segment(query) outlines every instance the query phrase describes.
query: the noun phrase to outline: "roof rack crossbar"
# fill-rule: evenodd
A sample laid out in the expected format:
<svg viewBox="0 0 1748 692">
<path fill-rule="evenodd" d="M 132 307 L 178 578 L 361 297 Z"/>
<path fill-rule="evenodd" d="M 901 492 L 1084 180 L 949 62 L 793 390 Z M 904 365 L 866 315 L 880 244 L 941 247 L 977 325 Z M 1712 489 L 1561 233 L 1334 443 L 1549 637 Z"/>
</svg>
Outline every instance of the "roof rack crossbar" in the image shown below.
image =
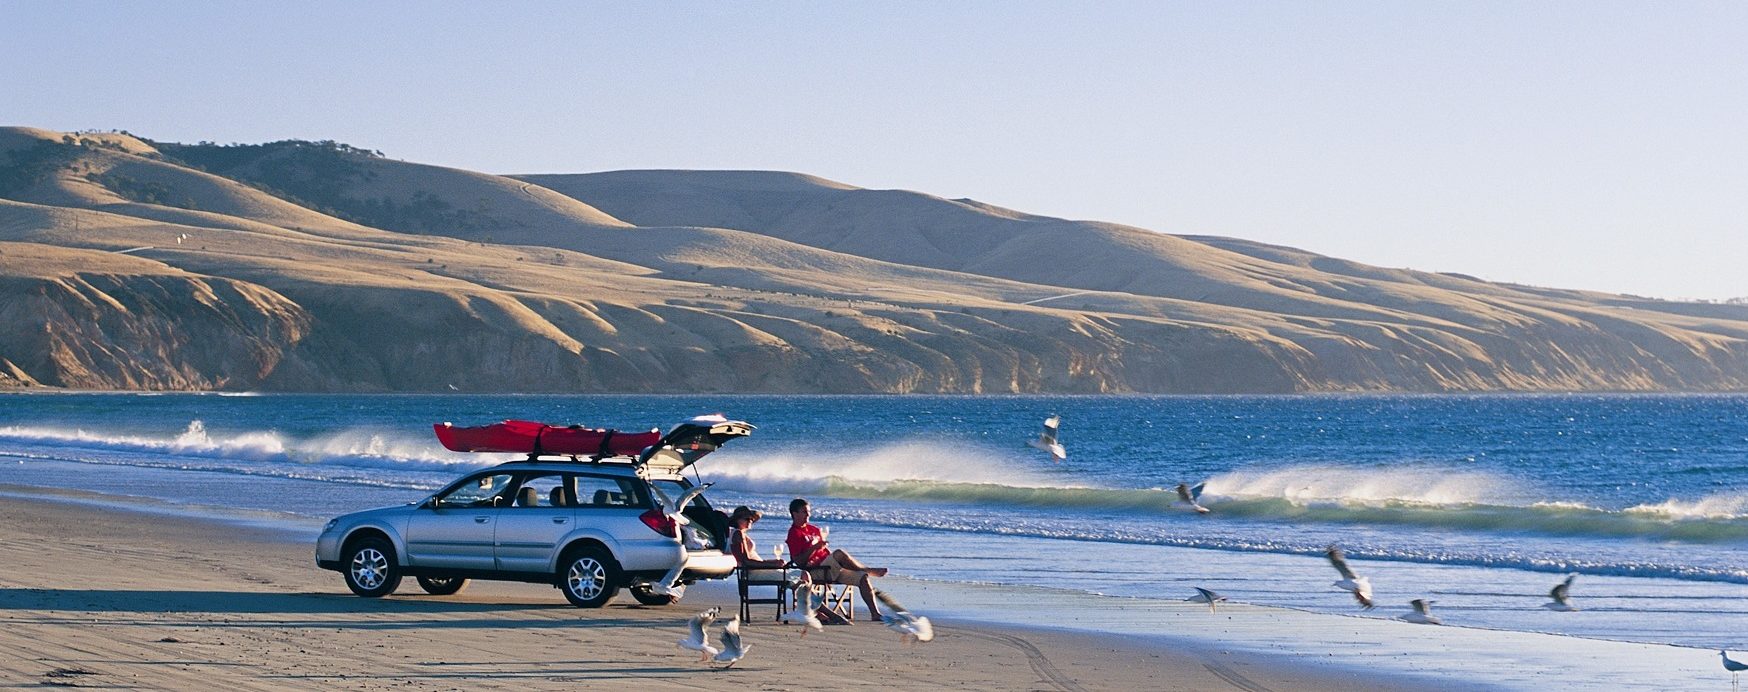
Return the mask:
<svg viewBox="0 0 1748 692">
<path fill-rule="evenodd" d="M 598 451 L 591 459 L 596 460 L 612 455 L 611 450 L 610 443 L 612 439 L 617 432 L 617 429 L 606 429 L 599 443 Z"/>
</svg>

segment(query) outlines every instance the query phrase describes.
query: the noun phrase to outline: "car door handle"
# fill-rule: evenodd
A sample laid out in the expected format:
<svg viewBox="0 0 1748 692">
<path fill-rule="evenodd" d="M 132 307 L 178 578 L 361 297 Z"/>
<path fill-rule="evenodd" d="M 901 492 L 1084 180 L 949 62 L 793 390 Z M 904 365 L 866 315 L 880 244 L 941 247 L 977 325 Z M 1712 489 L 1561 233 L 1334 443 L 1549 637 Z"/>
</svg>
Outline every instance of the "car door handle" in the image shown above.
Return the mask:
<svg viewBox="0 0 1748 692">
<path fill-rule="evenodd" d="M 474 518 L 476 523 L 484 524 L 488 522 L 491 518 L 484 516 L 478 516 Z"/>
<path fill-rule="evenodd" d="M 552 517 L 551 519 L 553 523 L 558 524 L 563 524 L 568 521 L 568 517 Z"/>
</svg>

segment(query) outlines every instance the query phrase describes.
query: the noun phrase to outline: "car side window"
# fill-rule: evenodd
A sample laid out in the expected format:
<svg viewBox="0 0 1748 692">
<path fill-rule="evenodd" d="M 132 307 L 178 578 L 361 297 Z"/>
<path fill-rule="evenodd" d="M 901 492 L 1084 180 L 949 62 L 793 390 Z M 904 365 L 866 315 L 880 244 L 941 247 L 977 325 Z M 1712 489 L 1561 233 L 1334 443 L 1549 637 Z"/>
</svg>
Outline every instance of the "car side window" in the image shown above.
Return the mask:
<svg viewBox="0 0 1748 692">
<path fill-rule="evenodd" d="M 566 475 L 557 473 L 546 473 L 537 475 L 525 476 L 521 481 L 513 503 L 507 506 L 518 508 L 547 507 L 561 507 L 570 505 L 566 496 Z"/>
<path fill-rule="evenodd" d="M 579 507 L 638 507 L 644 505 L 644 500 L 631 479 L 583 475 L 577 477 L 576 490 Z"/>
<path fill-rule="evenodd" d="M 511 485 L 512 474 L 490 474 L 470 479 L 437 498 L 436 505 L 441 508 L 470 507 L 488 507 L 506 504 L 508 500 L 501 500 Z"/>
</svg>

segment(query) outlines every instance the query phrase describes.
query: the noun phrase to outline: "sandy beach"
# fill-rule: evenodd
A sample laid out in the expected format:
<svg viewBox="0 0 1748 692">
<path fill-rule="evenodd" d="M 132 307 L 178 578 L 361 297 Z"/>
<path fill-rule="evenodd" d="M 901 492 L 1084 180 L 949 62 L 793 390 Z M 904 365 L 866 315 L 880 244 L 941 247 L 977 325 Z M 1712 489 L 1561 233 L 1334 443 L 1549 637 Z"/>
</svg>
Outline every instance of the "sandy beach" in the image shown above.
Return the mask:
<svg viewBox="0 0 1748 692">
<path fill-rule="evenodd" d="M 478 581 L 456 597 L 427 597 L 409 580 L 395 597 L 371 601 L 348 594 L 337 575 L 313 566 L 307 531 L 105 506 L 118 498 L 8 486 L 0 500 L 0 688 L 56 686 L 180 689 L 549 689 L 627 685 L 665 689 L 858 689 L 871 687 L 1064 690 L 1125 689 L 1393 689 L 1405 680 L 1352 675 L 1244 653 L 1166 648 L 1152 640 L 944 621 L 931 645 L 906 646 L 884 628 L 868 623 L 830 629 L 803 640 L 796 629 L 759 621 L 746 628 L 750 656 L 731 670 L 711 670 L 675 647 L 686 615 L 713 604 L 733 609 L 732 591 L 721 583 L 694 589 L 682 606 L 641 608 L 626 598 L 596 612 L 571 608 L 551 587 Z"/>
</svg>

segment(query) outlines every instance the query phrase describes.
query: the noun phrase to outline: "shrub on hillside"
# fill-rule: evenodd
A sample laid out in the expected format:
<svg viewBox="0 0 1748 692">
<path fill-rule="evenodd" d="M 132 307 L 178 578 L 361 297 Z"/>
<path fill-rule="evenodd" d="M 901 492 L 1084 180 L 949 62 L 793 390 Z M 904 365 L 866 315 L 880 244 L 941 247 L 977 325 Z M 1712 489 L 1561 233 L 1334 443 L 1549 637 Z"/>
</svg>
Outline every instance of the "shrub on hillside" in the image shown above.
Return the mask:
<svg viewBox="0 0 1748 692">
<path fill-rule="evenodd" d="M 385 197 L 361 198 L 352 195 L 357 183 L 374 179 L 375 173 L 366 165 L 370 159 L 381 158 L 383 153 L 328 140 L 319 141 L 287 140 L 262 144 L 154 144 L 171 160 L 252 185 L 258 189 L 304 207 L 367 226 L 409 232 L 476 230 L 487 225 L 483 213 L 459 208 L 425 190 L 415 191 L 408 199 L 398 200 Z"/>
</svg>

